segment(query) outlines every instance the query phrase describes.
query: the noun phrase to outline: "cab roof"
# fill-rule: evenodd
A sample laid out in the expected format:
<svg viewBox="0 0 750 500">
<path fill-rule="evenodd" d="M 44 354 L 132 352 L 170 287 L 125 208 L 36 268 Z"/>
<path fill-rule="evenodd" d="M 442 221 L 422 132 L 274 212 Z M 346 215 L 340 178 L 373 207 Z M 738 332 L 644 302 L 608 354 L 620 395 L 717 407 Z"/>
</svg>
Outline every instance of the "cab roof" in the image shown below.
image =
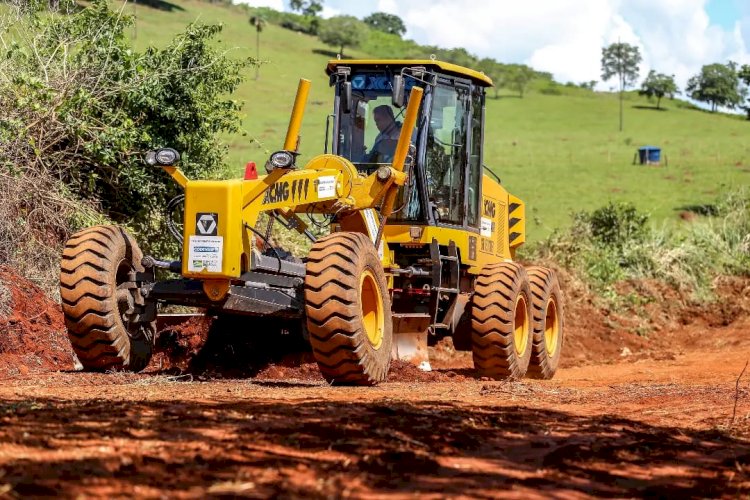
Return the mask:
<svg viewBox="0 0 750 500">
<path fill-rule="evenodd" d="M 329 60 L 326 70 L 327 75 L 332 74 L 337 66 L 366 67 L 397 66 L 401 67 L 408 66 L 422 66 L 436 68 L 446 73 L 471 79 L 475 83 L 481 86 L 488 87 L 494 86 L 491 78 L 481 72 L 447 62 L 429 59 L 354 59 L 348 60 L 344 59 L 340 60 Z"/>
</svg>

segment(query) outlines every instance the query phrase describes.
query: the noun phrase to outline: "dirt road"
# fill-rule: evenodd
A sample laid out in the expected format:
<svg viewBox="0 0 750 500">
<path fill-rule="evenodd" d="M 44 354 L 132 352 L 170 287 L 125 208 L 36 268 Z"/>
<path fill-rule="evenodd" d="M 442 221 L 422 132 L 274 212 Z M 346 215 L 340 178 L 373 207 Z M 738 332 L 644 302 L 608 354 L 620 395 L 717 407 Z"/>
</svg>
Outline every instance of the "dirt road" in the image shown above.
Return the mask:
<svg viewBox="0 0 750 500">
<path fill-rule="evenodd" d="M 118 496 L 203 498 L 209 496 L 356 498 L 402 497 L 439 498 L 449 497 L 510 498 L 603 496 L 728 497 L 750 495 L 750 373 L 745 373 L 736 392 L 735 382 L 750 355 L 750 319 L 710 331 L 692 346 L 647 357 L 627 356 L 614 363 L 562 369 L 553 381 L 499 382 L 473 379 L 468 370 L 452 367 L 422 375 L 402 366 L 394 371 L 395 381 L 373 388 L 327 387 L 309 367 L 290 372 L 274 366 L 253 379 L 199 380 L 191 376 L 59 373 L 15 376 L 0 383 L 0 492 L 7 497 L 52 496 Z M 284 378 L 299 373 L 301 380 Z"/>
</svg>

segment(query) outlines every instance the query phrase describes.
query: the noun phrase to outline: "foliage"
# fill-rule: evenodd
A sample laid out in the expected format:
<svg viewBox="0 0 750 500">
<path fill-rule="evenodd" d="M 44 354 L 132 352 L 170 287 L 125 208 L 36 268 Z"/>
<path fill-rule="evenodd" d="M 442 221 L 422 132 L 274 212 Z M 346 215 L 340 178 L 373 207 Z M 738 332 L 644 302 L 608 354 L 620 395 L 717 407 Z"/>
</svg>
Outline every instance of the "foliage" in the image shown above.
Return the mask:
<svg viewBox="0 0 750 500">
<path fill-rule="evenodd" d="M 364 18 L 363 22 L 376 30 L 399 36 L 403 36 L 406 32 L 406 27 L 401 18 L 393 14 L 381 12 L 376 12 Z"/>
<path fill-rule="evenodd" d="M 646 96 L 650 99 L 657 98 L 657 109 L 660 109 L 660 102 L 662 98 L 666 96 L 672 99 L 679 91 L 673 75 L 667 75 L 651 70 L 642 84 L 639 94 Z"/>
<path fill-rule="evenodd" d="M 556 262 L 580 274 L 600 293 L 612 297 L 616 282 L 629 279 L 656 279 L 664 281 L 681 290 L 691 292 L 696 299 L 704 299 L 710 296 L 713 280 L 722 275 L 750 275 L 750 192 L 745 189 L 731 192 L 714 206 L 715 216 L 694 222 L 682 230 L 665 228 L 655 229 L 648 225 L 648 215 L 639 212 L 630 204 L 611 204 L 591 212 L 581 212 L 574 215 L 574 223 L 569 231 L 557 233 L 532 249 L 533 258 Z"/>
<path fill-rule="evenodd" d="M 264 29 L 268 23 L 265 17 L 261 14 L 255 14 L 250 16 L 249 21 L 250 25 L 254 27 L 256 31 L 256 57 L 258 64 L 260 61 L 260 34 Z M 256 67 L 255 79 L 257 80 L 261 74 L 259 72 L 260 68 L 260 63 Z"/>
<path fill-rule="evenodd" d="M 737 107 L 742 101 L 744 97 L 737 69 L 736 63 L 730 61 L 726 64 L 716 63 L 702 66 L 701 72 L 688 80 L 686 90 L 692 98 L 698 101 L 709 103 L 713 112 L 720 106 L 732 109 Z"/>
<path fill-rule="evenodd" d="M 300 12 L 303 16 L 317 17 L 323 9 L 323 0 L 290 0 L 290 6 L 291 10 Z"/>
<path fill-rule="evenodd" d="M 620 101 L 620 111 L 619 130 L 623 131 L 623 108 L 622 103 L 624 90 L 634 84 L 638 76 L 640 63 L 642 59 L 638 47 L 626 43 L 618 42 L 602 48 L 602 57 L 601 61 L 602 71 L 602 80 L 607 81 L 616 76 L 618 80 Z"/>
<path fill-rule="evenodd" d="M 601 61 L 602 71 L 602 80 L 607 81 L 616 76 L 618 79 L 619 87 L 621 91 L 634 84 L 638 76 L 639 66 L 642 59 L 638 47 L 626 43 L 618 42 L 602 48 L 602 57 Z"/>
<path fill-rule="evenodd" d="M 368 26 L 353 16 L 335 16 L 325 21 L 319 30 L 318 35 L 321 41 L 329 45 L 340 47 L 339 52 L 343 57 L 345 47 L 355 48 L 359 46 L 369 30 Z"/>
<path fill-rule="evenodd" d="M 533 69 L 525 65 L 514 64 L 509 66 L 503 81 L 506 87 L 507 87 L 518 92 L 519 97 L 523 98 L 525 92 L 529 84 L 535 78 L 535 73 Z"/>
<path fill-rule="evenodd" d="M 738 73 L 738 76 L 744 85 L 746 89 L 750 88 L 750 64 L 744 64 Z M 743 108 L 747 113 L 747 119 L 750 120 L 750 102 L 749 100 Z"/>
<path fill-rule="evenodd" d="M 19 29 L 12 44 L 7 33 L 0 33 L 10 48 L 0 60 L 0 107 L 4 114 L 0 127 L 0 170 L 24 175 L 30 173 L 49 175 L 65 183 L 75 197 L 98 203 L 110 218 L 142 231 L 141 240 L 156 245 L 164 231 L 153 225 L 153 220 L 177 189 L 164 173 L 146 165 L 142 154 L 153 147 L 170 146 L 182 152 L 181 166 L 189 177 L 214 178 L 224 169 L 225 146 L 218 139 L 218 134 L 238 132 L 240 104 L 226 97 L 242 81 L 241 70 L 247 63 L 229 59 L 212 46 L 221 26 L 191 25 L 162 50 L 151 48 L 142 53 L 133 51 L 123 34 L 132 19 L 110 9 L 106 0 L 95 0 L 89 7 L 69 16 L 49 16 L 23 15 L 14 21 Z"/>
</svg>

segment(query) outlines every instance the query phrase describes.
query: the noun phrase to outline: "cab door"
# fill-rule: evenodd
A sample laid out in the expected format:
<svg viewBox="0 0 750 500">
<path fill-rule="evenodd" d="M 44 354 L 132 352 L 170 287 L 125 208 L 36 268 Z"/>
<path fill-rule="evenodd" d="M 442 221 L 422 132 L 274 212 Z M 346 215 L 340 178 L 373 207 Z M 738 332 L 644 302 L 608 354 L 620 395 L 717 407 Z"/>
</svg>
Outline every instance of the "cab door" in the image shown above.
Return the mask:
<svg viewBox="0 0 750 500">
<path fill-rule="evenodd" d="M 425 181 L 430 215 L 436 225 L 466 227 L 468 223 L 467 217 L 470 211 L 466 204 L 469 193 L 467 180 L 469 160 L 469 147 L 471 107 L 471 88 L 470 84 L 440 78 L 432 94 L 430 116 L 426 137 L 425 160 Z M 477 217 L 472 215 L 473 228 L 477 228 Z M 476 215 L 477 206 L 472 206 Z M 476 196 L 475 190 L 470 196 Z"/>
</svg>

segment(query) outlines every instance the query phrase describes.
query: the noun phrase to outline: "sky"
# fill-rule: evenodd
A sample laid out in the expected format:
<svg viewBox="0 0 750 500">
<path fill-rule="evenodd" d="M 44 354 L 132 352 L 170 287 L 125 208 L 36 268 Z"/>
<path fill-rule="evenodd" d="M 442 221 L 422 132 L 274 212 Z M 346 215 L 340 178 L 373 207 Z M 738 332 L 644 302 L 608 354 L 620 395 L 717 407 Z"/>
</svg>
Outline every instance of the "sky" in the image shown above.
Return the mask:
<svg viewBox="0 0 750 500">
<path fill-rule="evenodd" d="M 391 13 L 401 17 L 407 28 L 406 37 L 420 43 L 448 48 L 461 47 L 480 57 L 491 57 L 501 62 L 528 64 L 537 70 L 551 72 L 557 81 L 578 83 L 601 79 L 601 47 L 620 40 L 638 46 L 642 54 L 641 77 L 645 76 L 649 70 L 675 75 L 678 85 L 683 88 L 690 77 L 698 73 L 702 65 L 731 60 L 743 64 L 750 64 L 750 0 L 526 0 L 521 2 L 508 0 L 324 0 L 323 18 L 346 13 L 361 18 L 378 11 Z M 280 10 L 288 10 L 288 0 L 235 0 L 254 5 L 265 5 Z M 601 90 L 606 90 L 616 85 L 614 81 L 596 85 Z"/>
</svg>

